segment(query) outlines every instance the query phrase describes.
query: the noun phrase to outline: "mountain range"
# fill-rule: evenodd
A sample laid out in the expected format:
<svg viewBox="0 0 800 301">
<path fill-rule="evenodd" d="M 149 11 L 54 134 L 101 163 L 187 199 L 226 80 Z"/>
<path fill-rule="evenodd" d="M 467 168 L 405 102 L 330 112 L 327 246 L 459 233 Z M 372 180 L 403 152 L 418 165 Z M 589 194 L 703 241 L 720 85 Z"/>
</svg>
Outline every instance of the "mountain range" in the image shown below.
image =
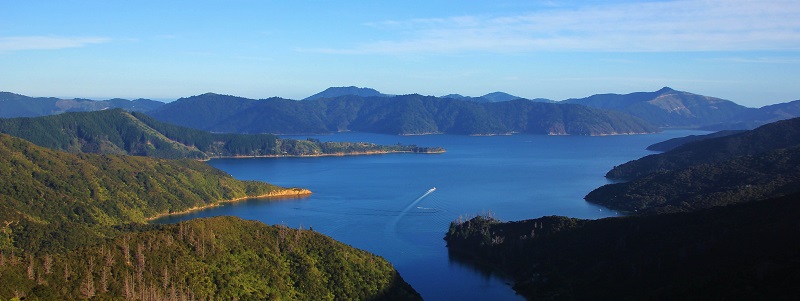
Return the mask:
<svg viewBox="0 0 800 301">
<path fill-rule="evenodd" d="M 619 112 L 636 117 L 649 124 L 647 128 L 689 128 L 709 130 L 747 130 L 771 122 L 800 116 L 800 100 L 757 108 L 748 108 L 727 100 L 680 91 L 665 87 L 655 92 L 638 92 L 626 94 L 598 94 L 587 97 L 555 101 L 540 98 L 527 99 L 501 92 L 493 92 L 476 98 L 453 94 L 437 97 L 417 95 L 388 95 L 371 88 L 351 87 L 332 87 L 299 101 L 274 97 L 260 100 L 210 93 L 188 97 L 166 104 L 155 101 L 140 99 L 131 101 L 122 99 L 95 101 L 80 99 L 34 98 L 6 92 L 0 93 L 0 117 L 17 117 L 51 115 L 71 111 L 91 111 L 118 107 L 130 111 L 148 112 L 160 120 L 184 126 L 218 132 L 294 134 L 357 131 L 396 134 L 444 133 L 482 135 L 513 133 L 600 135 L 653 131 L 616 124 L 597 125 L 598 116 L 606 114 L 593 111 L 585 121 L 582 114 L 570 116 L 563 107 L 526 105 L 525 112 L 539 111 L 523 118 L 519 114 L 497 115 L 508 113 L 509 102 L 525 103 L 569 104 Z M 619 120 L 619 115 L 600 119 Z M 573 130 L 576 124 L 581 124 L 582 130 Z M 532 119 L 535 124 L 519 124 Z M 513 119 L 515 124 L 511 124 L 505 119 Z"/>
<path fill-rule="evenodd" d="M 698 128 L 712 130 L 731 130 L 752 129 L 761 125 L 775 121 L 796 117 L 800 117 L 800 101 L 795 101 L 766 106 L 761 108 L 748 108 L 737 104 L 732 101 L 675 90 L 667 87 L 654 92 L 638 92 L 627 94 L 598 94 L 584 98 L 564 100 L 560 103 L 567 103 L 580 104 L 592 107 L 620 111 L 636 116 L 663 128 Z"/>
<path fill-rule="evenodd" d="M 0 118 L 25 117 L 32 117 L 59 114 L 66 112 L 95 111 L 116 108 L 120 108 L 130 111 L 150 111 L 165 104 L 162 102 L 146 99 L 129 100 L 116 98 L 107 100 L 98 101 L 78 98 L 72 99 L 65 99 L 50 97 L 32 97 L 6 92 L 0 92 Z"/>
<path fill-rule="evenodd" d="M 618 112 L 568 104 L 537 103 L 522 99 L 490 103 L 482 103 L 414 94 L 389 97 L 369 97 L 349 96 L 303 101 L 298 101 L 276 98 L 257 100 L 210 93 L 177 100 L 147 113 L 157 119 L 169 123 L 215 132 L 296 134 L 301 133 L 325 133 L 345 131 L 354 131 L 404 135 L 440 133 L 475 135 L 507 134 L 516 132 L 523 133 L 559 135 L 597 135 L 647 133 L 655 132 L 659 129 L 640 119 Z"/>
</svg>

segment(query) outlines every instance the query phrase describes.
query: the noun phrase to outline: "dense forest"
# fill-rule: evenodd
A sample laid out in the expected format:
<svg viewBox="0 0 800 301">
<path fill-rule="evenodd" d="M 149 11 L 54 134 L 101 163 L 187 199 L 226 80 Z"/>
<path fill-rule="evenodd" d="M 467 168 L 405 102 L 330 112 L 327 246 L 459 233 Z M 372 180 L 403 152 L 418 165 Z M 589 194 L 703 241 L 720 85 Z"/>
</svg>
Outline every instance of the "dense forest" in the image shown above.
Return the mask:
<svg viewBox="0 0 800 301">
<path fill-rule="evenodd" d="M 327 133 L 345 131 L 354 131 L 393 134 L 419 134 L 440 133 L 474 135 L 521 133 L 558 135 L 598 135 L 644 133 L 657 132 L 657 128 L 642 120 L 619 112 L 590 108 L 582 105 L 542 103 L 522 99 L 491 103 L 480 103 L 449 98 L 440 98 L 415 94 L 389 97 L 376 96 L 372 97 L 348 96 L 300 101 L 277 98 L 258 100 L 209 93 L 177 100 L 148 113 L 158 120 L 188 127 L 216 132 L 241 133 Z"/>
<path fill-rule="evenodd" d="M 259 222 L 247 221 L 232 217 L 203 218 L 171 225 L 143 226 L 98 243 L 72 249 L 66 252 L 16 253 L 0 253 L 0 278 L 4 280 L 0 290 L 0 297 L 6 299 L 14 297 L 30 300 L 74 300 L 81 299 L 104 300 L 421 300 L 420 296 L 406 283 L 386 260 L 363 251 L 355 249 L 311 230 L 293 229 L 283 226 L 268 226 Z"/>
<path fill-rule="evenodd" d="M 114 109 L 94 112 L 66 113 L 57 115 L 31 118 L 0 119 L 0 132 L 23 138 L 44 147 L 76 153 L 123 154 L 164 158 L 184 158 L 203 159 L 223 157 L 264 156 L 310 156 L 405 152 L 422 153 L 441 153 L 444 149 L 436 147 L 419 147 L 415 145 L 391 145 L 387 146 L 363 142 L 324 142 L 312 139 L 308 140 L 282 139 L 274 135 L 266 134 L 216 134 L 160 122 L 142 113 Z"/>
<path fill-rule="evenodd" d="M 97 299 L 102 300 L 202 300 L 308 299 L 321 300 L 419 299 L 419 295 L 403 281 L 389 263 L 378 257 L 342 244 L 310 230 L 295 230 L 232 218 L 200 219 L 173 225 L 147 225 L 145 221 L 160 214 L 187 210 L 245 197 L 305 195 L 311 192 L 297 188 L 283 188 L 259 182 L 236 180 L 224 173 L 196 160 L 168 160 L 134 156 L 73 154 L 43 148 L 21 139 L 0 134 L 0 244 L 0 299 L 19 298 L 33 300 Z"/>
<path fill-rule="evenodd" d="M 632 216 L 594 220 L 582 220 L 563 217 L 545 217 L 526 221 L 502 223 L 491 216 L 484 216 L 453 222 L 445 238 L 454 258 L 487 263 L 514 277 L 516 290 L 530 299 L 558 299 L 573 300 L 596 299 L 630 300 L 657 299 L 789 299 L 800 292 L 795 284 L 800 278 L 800 207 L 800 142 L 797 130 L 800 118 L 764 125 L 757 129 L 727 136 L 688 142 L 662 154 L 652 155 L 626 164 L 626 176 L 633 175 L 633 180 L 602 186 L 585 197 L 588 201 L 633 214 Z"/>
</svg>

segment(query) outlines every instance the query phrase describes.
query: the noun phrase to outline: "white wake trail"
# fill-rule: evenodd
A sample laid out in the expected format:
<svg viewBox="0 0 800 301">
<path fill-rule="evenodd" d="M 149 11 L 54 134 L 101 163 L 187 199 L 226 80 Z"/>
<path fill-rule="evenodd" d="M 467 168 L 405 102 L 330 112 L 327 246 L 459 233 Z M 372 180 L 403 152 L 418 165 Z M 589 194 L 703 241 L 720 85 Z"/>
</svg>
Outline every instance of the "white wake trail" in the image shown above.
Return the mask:
<svg viewBox="0 0 800 301">
<path fill-rule="evenodd" d="M 406 207 L 405 208 L 399 215 L 397 215 L 389 225 L 388 229 L 393 233 L 396 232 L 396 227 L 400 219 L 404 217 L 410 209 L 411 210 L 418 203 L 423 199 L 435 191 L 436 191 L 436 187 L 433 187 L 412 202 Z"/>
</svg>

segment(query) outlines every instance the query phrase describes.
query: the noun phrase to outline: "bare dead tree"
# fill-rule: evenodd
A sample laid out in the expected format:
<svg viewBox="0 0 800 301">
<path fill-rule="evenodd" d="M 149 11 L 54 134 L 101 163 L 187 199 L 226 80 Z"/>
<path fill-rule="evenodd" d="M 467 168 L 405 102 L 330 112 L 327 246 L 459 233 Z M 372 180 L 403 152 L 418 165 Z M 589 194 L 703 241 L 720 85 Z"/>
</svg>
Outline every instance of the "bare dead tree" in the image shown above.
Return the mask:
<svg viewBox="0 0 800 301">
<path fill-rule="evenodd" d="M 166 266 L 165 266 L 162 271 L 162 288 L 165 292 L 166 291 L 169 284 L 169 274 Z"/>
<path fill-rule="evenodd" d="M 70 271 L 69 265 L 65 258 L 64 265 L 64 282 L 65 282 L 69 281 L 71 272 Z"/>
<path fill-rule="evenodd" d="M 144 246 L 141 242 L 137 245 L 136 258 L 137 264 L 136 268 L 137 276 L 137 281 L 141 291 L 143 288 L 143 274 L 145 266 Z"/>
<path fill-rule="evenodd" d="M 52 273 L 53 257 L 49 254 L 45 254 L 43 258 L 43 266 L 45 274 L 50 274 Z"/>
<path fill-rule="evenodd" d="M 94 258 L 91 256 L 87 265 L 87 271 L 85 279 L 81 286 L 80 291 L 83 296 L 88 299 L 94 297 L 96 293 L 93 276 L 93 264 Z"/>
<path fill-rule="evenodd" d="M 29 280 L 33 280 L 35 279 L 34 270 L 34 258 L 33 256 L 29 254 L 28 257 L 27 276 Z"/>
</svg>

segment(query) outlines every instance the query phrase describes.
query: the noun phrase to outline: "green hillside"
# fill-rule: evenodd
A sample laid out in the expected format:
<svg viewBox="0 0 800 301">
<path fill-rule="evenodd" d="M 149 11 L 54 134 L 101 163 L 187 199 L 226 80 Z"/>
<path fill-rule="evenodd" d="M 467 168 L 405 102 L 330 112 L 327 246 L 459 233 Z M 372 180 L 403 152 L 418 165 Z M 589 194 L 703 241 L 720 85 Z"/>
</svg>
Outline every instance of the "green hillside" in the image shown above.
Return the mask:
<svg viewBox="0 0 800 301">
<path fill-rule="evenodd" d="M 179 212 L 192 208 L 208 206 L 226 200 L 268 195 L 309 193 L 300 189 L 288 189 L 261 182 L 236 180 L 229 175 L 202 162 L 186 159 L 178 161 L 131 156 L 75 154 L 56 151 L 34 145 L 24 140 L 0 134 L 0 194 L 0 220 L 14 225 L 5 232 L 6 240 L 15 243 L 0 245 L 0 250 L 16 250 L 34 252 L 44 248 L 61 249 L 79 244 L 92 238 L 105 236 L 104 227 L 144 222 L 148 218 L 161 214 Z M 80 232 L 86 230 L 85 236 L 54 237 L 48 235 L 64 230 Z"/>
<path fill-rule="evenodd" d="M 0 253 L 0 278 L 4 279 L 0 291 L 0 298 L 22 297 L 29 300 L 76 300 L 80 299 L 117 300 L 420 300 L 419 295 L 405 282 L 388 262 L 377 256 L 353 248 L 310 230 L 297 230 L 229 217 L 190 220 L 179 224 L 146 227 L 124 233 L 98 244 L 79 248 L 62 253 L 16 254 Z"/>
</svg>

